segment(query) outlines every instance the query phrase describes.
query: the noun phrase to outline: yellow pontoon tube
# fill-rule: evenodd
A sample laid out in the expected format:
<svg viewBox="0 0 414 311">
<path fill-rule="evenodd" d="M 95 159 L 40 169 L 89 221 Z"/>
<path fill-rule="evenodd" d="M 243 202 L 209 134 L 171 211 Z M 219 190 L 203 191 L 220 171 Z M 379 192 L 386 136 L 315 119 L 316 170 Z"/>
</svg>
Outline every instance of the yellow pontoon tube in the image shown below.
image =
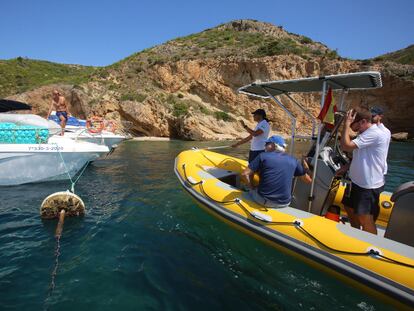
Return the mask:
<svg viewBox="0 0 414 311">
<path fill-rule="evenodd" d="M 414 305 L 414 247 L 397 242 L 383 237 L 384 231 L 379 229 L 379 235 L 375 235 L 353 228 L 348 224 L 333 221 L 319 215 L 291 207 L 276 209 L 267 209 L 255 203 L 246 191 L 241 190 L 243 183 L 239 175 L 246 166 L 247 162 L 239 159 L 201 149 L 195 149 L 180 153 L 175 160 L 175 172 L 183 187 L 198 204 L 218 218 L 259 239 L 268 242 L 274 246 L 320 267 L 331 269 L 331 272 L 344 276 L 407 305 Z"/>
</svg>

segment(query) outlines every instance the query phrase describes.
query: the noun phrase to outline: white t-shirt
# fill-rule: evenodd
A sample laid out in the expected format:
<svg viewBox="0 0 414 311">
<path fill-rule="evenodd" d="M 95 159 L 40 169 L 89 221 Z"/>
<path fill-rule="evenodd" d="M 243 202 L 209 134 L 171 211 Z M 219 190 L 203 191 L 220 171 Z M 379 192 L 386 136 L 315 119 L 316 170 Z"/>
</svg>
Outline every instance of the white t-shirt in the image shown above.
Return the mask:
<svg viewBox="0 0 414 311">
<path fill-rule="evenodd" d="M 251 145 L 250 150 L 254 151 L 263 150 L 265 149 L 265 143 L 268 138 L 270 131 L 270 127 L 269 123 L 265 120 L 263 120 L 259 122 L 254 130 L 256 131 L 260 129 L 264 132 L 263 133 L 257 136 L 253 136 L 252 140 L 251 141 Z"/>
<path fill-rule="evenodd" d="M 384 177 L 386 166 L 386 159 L 388 148 L 388 139 L 381 129 L 374 123 L 371 127 L 366 130 L 355 139 L 353 141 L 358 148 L 353 151 L 353 157 L 350 168 L 349 174 L 352 182 L 365 189 L 374 189 L 383 186 L 385 182 Z"/>
<path fill-rule="evenodd" d="M 385 134 L 388 140 L 388 146 L 386 154 L 386 158 L 387 158 L 389 146 L 391 139 L 391 133 L 389 129 L 385 127 L 386 126 L 382 123 L 378 124 L 380 125 L 377 125 L 379 129 L 381 129 Z M 385 164 L 385 173 L 383 174 L 387 174 L 388 168 L 387 161 Z"/>
</svg>

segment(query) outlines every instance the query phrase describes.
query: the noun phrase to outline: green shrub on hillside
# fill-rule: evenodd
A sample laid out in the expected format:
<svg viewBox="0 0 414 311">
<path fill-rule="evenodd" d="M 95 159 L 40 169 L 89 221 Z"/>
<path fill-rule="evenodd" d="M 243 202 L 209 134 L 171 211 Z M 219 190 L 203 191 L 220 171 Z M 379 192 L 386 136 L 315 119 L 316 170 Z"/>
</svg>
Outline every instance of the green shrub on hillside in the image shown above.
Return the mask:
<svg viewBox="0 0 414 311">
<path fill-rule="evenodd" d="M 373 61 L 370 59 L 365 59 L 361 61 L 361 64 L 367 66 L 369 66 L 373 64 Z"/>
<path fill-rule="evenodd" d="M 205 107 L 201 105 L 198 106 L 198 107 L 201 113 L 205 114 L 206 115 L 212 115 L 213 113 L 212 111 Z"/>
<path fill-rule="evenodd" d="M 300 43 L 305 44 L 309 44 L 313 42 L 312 39 L 308 38 L 310 37 L 305 36 L 301 36 L 300 41 Z"/>
<path fill-rule="evenodd" d="M 255 47 L 265 40 L 266 40 L 266 36 L 262 34 L 244 32 L 228 29 L 210 29 L 197 34 L 195 34 L 177 39 L 180 44 L 185 44 L 192 47 L 191 54 L 186 55 L 191 58 L 191 55 L 205 55 L 214 53 L 218 50 L 222 53 L 228 53 L 233 54 L 238 51 L 242 51 L 251 47 Z"/>
<path fill-rule="evenodd" d="M 166 99 L 167 104 L 171 106 L 173 106 L 177 101 L 177 100 L 173 94 L 169 94 Z"/>
<path fill-rule="evenodd" d="M 44 85 L 58 83 L 81 84 L 89 80 L 92 74 L 96 72 L 97 68 L 77 65 L 71 65 L 59 64 L 46 61 L 31 60 L 26 58 L 18 57 L 19 58 L 8 60 L 0 60 L 0 97 L 4 97 L 23 92 Z"/>
<path fill-rule="evenodd" d="M 188 113 L 188 105 L 184 102 L 178 101 L 173 104 L 173 115 L 177 117 L 184 115 Z"/>
<path fill-rule="evenodd" d="M 234 121 L 234 118 L 230 116 L 227 112 L 221 111 L 216 111 L 215 110 L 214 115 L 217 120 L 222 120 L 227 122 L 232 121 Z"/>
<path fill-rule="evenodd" d="M 283 38 L 285 39 L 274 40 L 265 43 L 260 46 L 257 50 L 258 56 L 270 56 L 287 54 L 291 54 L 302 55 L 305 51 L 305 49 L 297 44 L 295 41 L 289 38 Z"/>
<path fill-rule="evenodd" d="M 323 54 L 324 53 L 320 50 L 318 49 L 314 49 L 310 52 L 314 55 L 317 56 L 322 56 Z"/>
<path fill-rule="evenodd" d="M 125 93 L 127 94 L 122 94 L 120 100 L 123 101 L 131 101 L 142 102 L 146 99 L 147 95 L 138 93 Z"/>
<path fill-rule="evenodd" d="M 326 57 L 330 59 L 335 59 L 339 58 L 339 56 L 337 50 L 332 50 L 326 53 Z"/>
</svg>

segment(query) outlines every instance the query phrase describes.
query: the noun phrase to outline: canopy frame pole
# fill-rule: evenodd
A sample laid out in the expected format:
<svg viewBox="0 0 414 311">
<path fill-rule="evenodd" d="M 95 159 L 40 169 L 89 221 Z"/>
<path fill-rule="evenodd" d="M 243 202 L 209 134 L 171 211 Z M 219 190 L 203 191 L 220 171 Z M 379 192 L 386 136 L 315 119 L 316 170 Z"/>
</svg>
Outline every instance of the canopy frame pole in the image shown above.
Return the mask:
<svg viewBox="0 0 414 311">
<path fill-rule="evenodd" d="M 341 96 L 339 108 L 340 111 L 344 111 L 343 110 L 346 94 L 347 92 L 345 88 L 341 90 Z M 335 138 L 334 149 L 333 147 L 334 152 L 336 152 L 338 143 L 338 133 L 335 133 Z M 339 131 L 339 127 L 336 131 L 338 132 Z"/>
<path fill-rule="evenodd" d="M 318 126 L 318 131 L 317 136 L 316 147 L 314 157 L 315 161 L 314 162 L 314 167 L 312 175 L 312 179 L 309 196 L 308 199 L 308 212 L 311 213 L 312 205 L 314 197 L 314 189 L 317 173 L 318 161 L 320 149 L 320 138 L 323 126 L 323 125 L 322 121 Z M 322 89 L 322 93 L 320 106 L 322 110 L 322 108 L 324 104 L 327 82 L 325 79 L 323 82 Z"/>
<path fill-rule="evenodd" d="M 347 89 L 343 88 L 341 91 L 341 96 L 339 108 L 342 111 L 344 108 L 344 104 L 347 91 Z"/>
<path fill-rule="evenodd" d="M 312 139 L 315 137 L 316 121 L 315 117 L 306 109 L 299 103 L 294 99 L 291 97 L 289 93 L 285 93 L 283 94 L 287 97 L 300 108 L 301 111 L 311 119 L 312 123 Z"/>
<path fill-rule="evenodd" d="M 290 110 L 285 107 L 286 106 L 266 89 L 266 86 L 260 86 L 266 93 L 267 94 L 287 113 L 291 120 L 291 137 L 290 154 L 293 155 L 295 138 L 296 119 L 290 111 Z"/>
</svg>

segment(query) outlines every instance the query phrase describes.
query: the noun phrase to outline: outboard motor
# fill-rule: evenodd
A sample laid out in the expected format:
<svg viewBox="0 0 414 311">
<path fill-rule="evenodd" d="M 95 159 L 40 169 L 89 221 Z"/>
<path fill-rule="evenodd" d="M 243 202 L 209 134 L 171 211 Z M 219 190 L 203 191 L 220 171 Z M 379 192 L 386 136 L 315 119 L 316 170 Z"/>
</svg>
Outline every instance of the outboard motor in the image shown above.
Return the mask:
<svg viewBox="0 0 414 311">
<path fill-rule="evenodd" d="M 414 246 L 414 181 L 410 181 L 399 186 L 390 198 L 394 203 L 394 204 L 384 237 L 410 246 Z"/>
</svg>

